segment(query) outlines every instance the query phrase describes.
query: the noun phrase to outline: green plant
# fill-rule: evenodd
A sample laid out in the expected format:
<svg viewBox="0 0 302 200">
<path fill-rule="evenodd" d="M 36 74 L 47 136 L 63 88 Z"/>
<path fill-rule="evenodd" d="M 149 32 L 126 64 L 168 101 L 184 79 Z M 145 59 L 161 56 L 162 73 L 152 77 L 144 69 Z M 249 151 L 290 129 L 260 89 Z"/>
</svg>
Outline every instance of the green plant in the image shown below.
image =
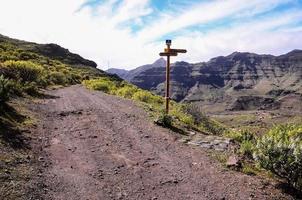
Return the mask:
<svg viewBox="0 0 302 200">
<path fill-rule="evenodd" d="M 23 87 L 23 91 L 28 94 L 31 95 L 36 95 L 38 92 L 38 88 L 36 84 L 37 83 L 32 82 L 28 82 L 24 84 Z"/>
<path fill-rule="evenodd" d="M 172 127 L 173 120 L 172 116 L 169 115 L 163 112 L 161 113 L 160 113 L 155 121 L 155 123 L 164 127 Z"/>
<path fill-rule="evenodd" d="M 86 87 L 90 89 L 102 91 L 106 93 L 113 94 L 115 94 L 117 87 L 117 83 L 113 81 L 106 77 L 103 78 L 101 78 L 90 80 L 85 80 L 84 79 L 83 84 L 87 86 Z"/>
<path fill-rule="evenodd" d="M 123 87 L 118 89 L 116 92 L 117 95 L 122 97 L 127 98 L 129 99 L 133 97 L 133 96 L 138 90 L 139 89 L 133 86 L 127 85 L 126 85 Z"/>
<path fill-rule="evenodd" d="M 248 157 L 248 158 L 252 158 L 252 156 L 254 149 L 255 145 L 253 140 L 245 140 L 240 144 L 239 153 L 241 154 Z"/>
<path fill-rule="evenodd" d="M 40 66 L 34 63 L 27 61 L 5 61 L 4 64 L 5 69 L 3 69 L 4 71 L 4 76 L 6 76 L 15 80 L 19 80 L 22 82 L 27 82 L 36 81 L 39 77 L 43 70 L 44 69 Z"/>
<path fill-rule="evenodd" d="M 196 125 L 195 121 L 192 115 L 189 114 L 185 112 L 183 108 L 184 108 L 184 105 L 174 105 L 171 110 L 171 115 L 187 126 L 192 127 Z"/>
<path fill-rule="evenodd" d="M 61 72 L 55 71 L 56 72 L 51 72 L 49 75 L 49 79 L 53 84 L 60 85 L 64 85 L 68 82 L 67 81 L 65 74 Z"/>
<path fill-rule="evenodd" d="M 288 182 L 290 184 L 297 189 L 302 190 L 302 124 L 298 125 L 288 124 L 286 125 L 280 125 L 273 128 L 266 134 L 257 140 L 256 147 L 253 156 L 260 166 L 271 171 L 280 177 L 285 178 Z"/>
<path fill-rule="evenodd" d="M 141 90 L 140 90 L 133 94 L 133 95 L 132 99 L 135 100 L 142 102 L 153 104 L 161 104 L 163 103 L 163 99 L 160 97 L 155 95 L 150 92 L 145 91 Z"/>
<path fill-rule="evenodd" d="M 9 99 L 10 93 L 10 82 L 7 78 L 6 80 L 2 74 L 0 77 L 0 103 L 4 103 L 5 102 Z"/>
<path fill-rule="evenodd" d="M 235 140 L 236 142 L 241 143 L 245 141 L 251 141 L 255 139 L 255 138 L 254 134 L 246 130 L 242 130 L 238 131 L 230 131 L 225 134 L 225 136 L 226 136 Z"/>
</svg>

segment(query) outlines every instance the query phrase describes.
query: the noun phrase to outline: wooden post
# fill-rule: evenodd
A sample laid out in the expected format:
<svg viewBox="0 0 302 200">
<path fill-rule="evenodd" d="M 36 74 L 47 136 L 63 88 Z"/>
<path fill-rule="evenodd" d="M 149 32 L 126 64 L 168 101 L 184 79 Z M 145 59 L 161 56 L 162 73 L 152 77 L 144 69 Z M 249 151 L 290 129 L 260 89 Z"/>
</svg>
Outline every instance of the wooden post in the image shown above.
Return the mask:
<svg viewBox="0 0 302 200">
<path fill-rule="evenodd" d="M 165 51 L 161 53 L 160 52 L 160 56 L 167 56 L 166 71 L 166 83 L 165 100 L 165 111 L 167 115 L 169 113 L 169 109 L 170 91 L 170 56 L 177 56 L 178 53 L 186 53 L 187 51 L 183 49 L 170 49 L 172 41 L 170 40 L 166 40 L 166 42 L 167 48 L 163 50 Z"/>
<path fill-rule="evenodd" d="M 166 109 L 166 114 L 170 113 L 169 112 L 169 107 L 170 93 L 169 95 L 170 91 L 170 56 L 167 56 L 166 69 L 166 93 L 165 97 L 166 107 L 165 105 Z"/>
</svg>

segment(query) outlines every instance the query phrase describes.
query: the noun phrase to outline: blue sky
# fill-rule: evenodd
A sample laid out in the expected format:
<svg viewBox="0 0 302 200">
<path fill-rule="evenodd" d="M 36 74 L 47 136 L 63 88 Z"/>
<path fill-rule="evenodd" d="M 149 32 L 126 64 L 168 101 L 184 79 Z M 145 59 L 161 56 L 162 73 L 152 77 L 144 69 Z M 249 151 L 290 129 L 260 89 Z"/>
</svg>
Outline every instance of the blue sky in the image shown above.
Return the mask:
<svg viewBox="0 0 302 200">
<path fill-rule="evenodd" d="M 30 0 L 22 1 L 16 0 L 0 0 L 0 15 L 1 19 L 0 26 L 0 33 L 13 37 L 41 43 L 57 43 L 85 57 L 95 60 L 101 68 L 115 67 L 129 69 L 148 63 L 152 63 L 159 58 L 158 53 L 163 50 L 165 38 L 173 39 L 173 47 L 187 49 L 188 53 L 172 59 L 173 61 L 182 60 L 190 62 L 197 62 L 206 61 L 215 56 L 227 55 L 235 51 L 246 51 L 258 53 L 279 55 L 294 49 L 302 49 L 302 0 L 159 0 Z"/>
</svg>

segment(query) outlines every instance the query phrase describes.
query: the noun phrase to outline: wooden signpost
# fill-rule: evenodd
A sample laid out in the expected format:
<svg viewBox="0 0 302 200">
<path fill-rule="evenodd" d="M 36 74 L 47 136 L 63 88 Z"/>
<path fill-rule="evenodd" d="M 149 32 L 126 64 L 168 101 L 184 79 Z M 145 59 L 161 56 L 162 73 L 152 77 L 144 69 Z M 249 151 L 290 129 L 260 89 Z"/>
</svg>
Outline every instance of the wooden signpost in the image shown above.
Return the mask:
<svg viewBox="0 0 302 200">
<path fill-rule="evenodd" d="M 169 112 L 169 103 L 170 97 L 169 93 L 170 87 L 170 56 L 177 56 L 179 52 L 180 53 L 185 53 L 188 51 L 184 49 L 170 49 L 172 42 L 171 40 L 166 40 L 167 49 L 166 47 L 164 50 L 164 52 L 162 52 L 158 55 L 163 56 L 167 56 L 166 71 L 166 86 L 165 101 L 165 105 L 167 115 Z"/>
</svg>

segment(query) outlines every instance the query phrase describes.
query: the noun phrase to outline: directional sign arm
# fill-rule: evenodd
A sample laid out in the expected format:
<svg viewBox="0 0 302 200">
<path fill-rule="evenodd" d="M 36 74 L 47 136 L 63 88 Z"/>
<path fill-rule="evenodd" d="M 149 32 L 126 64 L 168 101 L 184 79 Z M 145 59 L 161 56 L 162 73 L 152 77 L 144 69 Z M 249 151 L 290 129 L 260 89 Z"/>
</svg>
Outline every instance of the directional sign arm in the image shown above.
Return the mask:
<svg viewBox="0 0 302 200">
<path fill-rule="evenodd" d="M 185 53 L 188 51 L 184 49 L 169 49 L 165 48 L 165 52 L 168 53 L 173 53 L 171 52 L 176 53 Z"/>
<path fill-rule="evenodd" d="M 163 56 L 177 56 L 177 53 L 176 52 L 172 52 L 168 53 L 166 52 L 162 52 L 158 55 Z"/>
</svg>

